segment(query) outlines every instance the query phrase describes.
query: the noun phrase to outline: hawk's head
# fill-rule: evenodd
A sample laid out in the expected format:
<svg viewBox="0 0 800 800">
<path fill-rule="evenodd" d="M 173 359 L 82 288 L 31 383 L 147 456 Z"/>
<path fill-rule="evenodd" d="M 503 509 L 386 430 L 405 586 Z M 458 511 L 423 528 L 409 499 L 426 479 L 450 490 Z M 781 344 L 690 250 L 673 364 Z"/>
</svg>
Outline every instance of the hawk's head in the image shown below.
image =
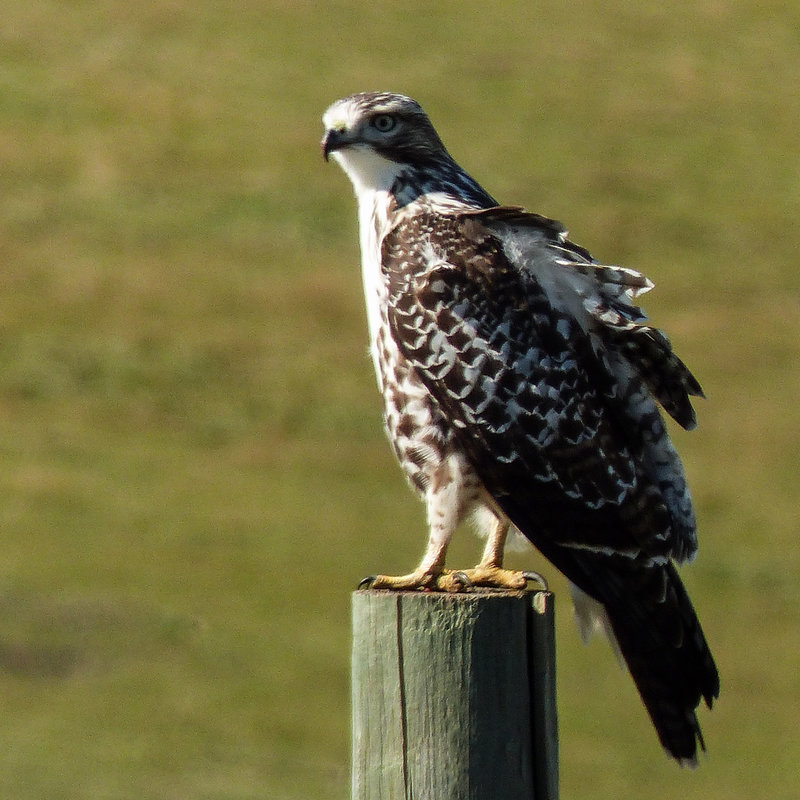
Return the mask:
<svg viewBox="0 0 800 800">
<path fill-rule="evenodd" d="M 332 104 L 322 117 L 326 131 L 321 143 L 324 158 L 333 157 L 350 178 L 360 199 L 370 198 L 376 192 L 392 192 L 400 207 L 422 195 L 444 199 L 448 202 L 476 207 L 496 206 L 496 201 L 456 164 L 445 148 L 429 119 L 418 103 L 405 95 L 377 92 L 351 95 Z"/>
<path fill-rule="evenodd" d="M 322 116 L 326 131 L 321 143 L 323 154 L 326 160 L 332 155 L 358 187 L 373 189 L 386 188 L 402 170 L 408 167 L 420 167 L 450 159 L 439 137 L 422 108 L 414 100 L 399 94 L 371 92 L 351 95 L 332 104 Z"/>
<path fill-rule="evenodd" d="M 440 159 L 446 151 L 439 137 L 427 116 L 417 102 L 408 97 L 398 94 L 374 92 L 355 94 L 335 102 L 328 108 L 323 117 L 326 132 L 322 142 L 323 155 L 327 158 L 331 153 L 345 149 L 370 149 L 397 163 L 411 164 Z"/>
</svg>

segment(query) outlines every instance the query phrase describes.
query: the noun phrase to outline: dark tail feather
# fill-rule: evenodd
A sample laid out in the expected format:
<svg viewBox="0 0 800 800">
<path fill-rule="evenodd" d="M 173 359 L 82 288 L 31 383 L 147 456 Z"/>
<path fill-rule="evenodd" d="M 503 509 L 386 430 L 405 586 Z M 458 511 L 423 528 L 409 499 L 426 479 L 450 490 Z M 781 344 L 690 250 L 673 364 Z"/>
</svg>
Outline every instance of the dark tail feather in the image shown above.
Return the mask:
<svg viewBox="0 0 800 800">
<path fill-rule="evenodd" d="M 696 765 L 698 746 L 705 751 L 705 745 L 695 711 L 702 698 L 710 709 L 719 692 L 719 678 L 717 669 L 691 602 L 673 565 L 647 567 L 638 567 L 634 581 L 626 581 L 625 603 L 620 602 L 620 593 L 606 607 L 612 627 L 623 655 L 664 748 L 683 765 Z"/>
</svg>

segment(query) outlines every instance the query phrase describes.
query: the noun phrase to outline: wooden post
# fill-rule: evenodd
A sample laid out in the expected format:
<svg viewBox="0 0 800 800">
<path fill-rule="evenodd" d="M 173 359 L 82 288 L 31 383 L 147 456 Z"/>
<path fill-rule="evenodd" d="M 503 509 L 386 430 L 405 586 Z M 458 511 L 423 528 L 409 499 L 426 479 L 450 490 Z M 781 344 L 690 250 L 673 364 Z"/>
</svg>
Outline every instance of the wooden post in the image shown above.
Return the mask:
<svg viewBox="0 0 800 800">
<path fill-rule="evenodd" d="M 558 779 L 553 597 L 549 592 L 472 592 L 459 594 L 365 590 L 353 594 L 352 712 L 353 716 L 352 800 L 558 800 Z"/>
</svg>

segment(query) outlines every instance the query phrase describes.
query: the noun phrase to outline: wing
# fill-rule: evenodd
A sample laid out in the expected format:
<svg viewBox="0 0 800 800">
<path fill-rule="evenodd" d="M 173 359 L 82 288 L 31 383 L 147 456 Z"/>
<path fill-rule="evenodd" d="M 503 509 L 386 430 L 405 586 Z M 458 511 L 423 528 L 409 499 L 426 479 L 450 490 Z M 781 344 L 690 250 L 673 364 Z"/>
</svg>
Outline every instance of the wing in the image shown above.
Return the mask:
<svg viewBox="0 0 800 800">
<path fill-rule="evenodd" d="M 444 410 L 482 480 L 501 505 L 529 498 L 513 520 L 545 553 L 552 540 L 560 546 L 623 553 L 630 558 L 665 562 L 678 547 L 669 510 L 658 486 L 643 470 L 643 436 L 626 418 L 616 376 L 598 355 L 593 341 L 570 302 L 575 293 L 569 286 L 549 288 L 530 271 L 519 270 L 507 256 L 501 239 L 478 215 L 446 216 L 419 213 L 395 229 L 383 241 L 383 265 L 390 283 L 390 325 L 400 348 Z M 538 228 L 544 244 L 557 238 L 555 222 Z M 565 295 L 567 302 L 553 302 L 553 294 Z"/>
<path fill-rule="evenodd" d="M 638 273 L 593 265 L 587 253 L 569 244 L 556 223 L 532 216 L 519 220 L 519 210 L 493 210 L 460 216 L 414 215 L 392 230 L 383 241 L 383 267 L 389 282 L 389 323 L 399 347 L 450 421 L 458 441 L 486 487 L 509 518 L 572 582 L 604 605 L 621 650 L 664 747 L 681 762 L 694 763 L 702 738 L 695 711 L 702 696 L 709 706 L 719 690 L 718 675 L 697 617 L 670 559 L 686 557 L 694 545 L 694 520 L 677 458 L 670 446 L 650 393 L 662 384 L 636 371 L 655 372 L 675 390 L 675 406 L 685 418 L 688 391 L 697 388 L 681 363 L 672 361 L 667 341 L 645 332 L 647 346 L 624 346 L 644 318 L 627 300 L 646 287 Z M 605 292 L 589 291 L 588 283 L 603 283 Z M 526 234 L 513 234 L 524 221 Z M 665 355 L 654 359 L 650 347 Z M 585 301 L 598 299 L 593 310 Z"/>
</svg>

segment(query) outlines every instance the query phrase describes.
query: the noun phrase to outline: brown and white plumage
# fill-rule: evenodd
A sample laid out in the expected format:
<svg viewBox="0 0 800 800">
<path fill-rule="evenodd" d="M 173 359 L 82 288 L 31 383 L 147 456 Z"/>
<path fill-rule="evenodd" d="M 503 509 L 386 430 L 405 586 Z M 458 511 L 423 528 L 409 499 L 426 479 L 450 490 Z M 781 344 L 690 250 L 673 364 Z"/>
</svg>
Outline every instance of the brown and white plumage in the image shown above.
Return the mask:
<svg viewBox="0 0 800 800">
<path fill-rule="evenodd" d="M 572 581 L 582 633 L 601 625 L 615 638 L 666 750 L 683 763 L 694 763 L 702 738 L 694 709 L 703 698 L 710 707 L 720 688 L 716 667 L 674 564 L 693 558 L 697 548 L 695 519 L 682 465 L 668 437 L 657 403 L 687 429 L 696 424 L 689 396 L 703 393 L 662 332 L 650 326 L 634 300 L 653 285 L 634 270 L 598 264 L 587 251 L 570 242 L 561 224 L 515 207 L 502 207 L 453 161 L 420 106 L 406 96 L 369 92 L 344 98 L 325 111 L 323 151 L 337 160 L 353 182 L 359 206 L 362 260 L 372 355 L 384 401 L 387 432 L 408 479 L 427 504 L 431 538 L 421 565 L 409 576 L 377 578 L 376 585 L 398 588 L 453 588 L 453 575 L 444 569 L 447 543 L 463 518 L 477 517 L 490 531 L 481 565 L 465 572 L 475 581 L 514 586 L 515 574 L 502 569 L 502 551 L 508 529 L 517 529 Z"/>
</svg>

